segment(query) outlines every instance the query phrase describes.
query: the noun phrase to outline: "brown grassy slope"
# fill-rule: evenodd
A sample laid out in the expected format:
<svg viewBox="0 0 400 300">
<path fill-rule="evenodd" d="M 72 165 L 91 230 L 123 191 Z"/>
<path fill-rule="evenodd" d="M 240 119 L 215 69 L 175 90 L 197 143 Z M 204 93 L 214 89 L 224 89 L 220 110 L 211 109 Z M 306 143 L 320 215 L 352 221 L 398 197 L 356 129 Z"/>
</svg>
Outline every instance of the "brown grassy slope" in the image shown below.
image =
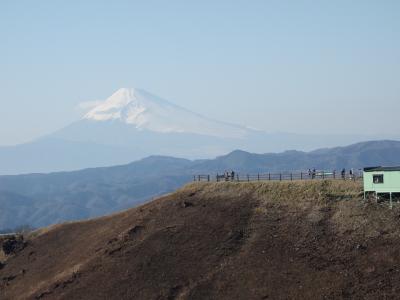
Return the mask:
<svg viewBox="0 0 400 300">
<path fill-rule="evenodd" d="M 337 181 L 316 181 L 311 182 L 253 183 L 226 183 L 192 184 L 172 194 L 137 208 L 103 218 L 55 226 L 31 237 L 23 250 L 7 260 L 0 272 L 0 299 L 300 299 L 361 299 L 396 298 L 400 291 L 400 210 L 396 207 L 391 211 L 384 205 L 362 202 L 360 195 L 361 188 L 358 183 Z"/>
</svg>

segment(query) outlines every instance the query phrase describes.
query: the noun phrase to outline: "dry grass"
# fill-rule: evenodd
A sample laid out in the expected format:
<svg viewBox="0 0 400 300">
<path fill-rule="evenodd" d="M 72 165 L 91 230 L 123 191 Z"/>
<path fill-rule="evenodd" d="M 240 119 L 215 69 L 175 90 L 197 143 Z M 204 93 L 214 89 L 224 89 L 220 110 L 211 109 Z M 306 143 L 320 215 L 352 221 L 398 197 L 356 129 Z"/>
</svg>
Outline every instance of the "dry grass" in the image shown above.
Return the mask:
<svg viewBox="0 0 400 300">
<path fill-rule="evenodd" d="M 315 180 L 315 181 L 191 183 L 174 193 L 133 209 L 97 219 L 54 226 L 32 233 L 25 249 L 9 260 L 0 272 L 0 278 L 10 278 L 2 284 L 3 299 L 34 298 L 47 297 L 51 299 L 366 299 L 397 298 L 400 291 L 400 239 L 400 208 L 396 204 L 391 211 L 387 205 L 362 200 L 362 187 L 360 182 L 334 180 Z"/>
<path fill-rule="evenodd" d="M 362 193 L 362 187 L 361 182 L 333 180 L 317 180 L 313 181 L 285 181 L 279 182 L 275 181 L 247 182 L 196 183 L 190 183 L 178 191 L 178 193 L 197 193 L 209 197 L 218 197 L 222 195 L 225 197 L 234 196 L 247 196 L 251 195 L 258 198 L 262 201 L 274 201 L 282 203 L 294 204 L 304 202 L 323 203 L 332 200 L 342 200 L 361 199 Z"/>
<path fill-rule="evenodd" d="M 7 257 L 6 256 L 2 250 L 0 250 L 0 263 L 1 263 L 5 262 Z"/>
</svg>

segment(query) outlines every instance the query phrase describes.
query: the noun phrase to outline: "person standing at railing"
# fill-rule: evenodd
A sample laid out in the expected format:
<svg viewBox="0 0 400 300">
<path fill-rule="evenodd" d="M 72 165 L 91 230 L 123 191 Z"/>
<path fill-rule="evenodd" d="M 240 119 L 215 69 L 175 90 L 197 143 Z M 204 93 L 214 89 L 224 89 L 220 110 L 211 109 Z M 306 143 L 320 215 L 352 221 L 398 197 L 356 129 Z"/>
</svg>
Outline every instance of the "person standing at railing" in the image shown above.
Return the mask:
<svg viewBox="0 0 400 300">
<path fill-rule="evenodd" d="M 346 172 L 344 167 L 341 172 L 341 176 L 343 180 L 345 180 L 345 176 Z"/>
<path fill-rule="evenodd" d="M 225 171 L 225 181 L 229 181 L 230 176 L 228 171 Z"/>
<path fill-rule="evenodd" d="M 310 168 L 308 170 L 308 176 L 310 180 L 311 178 L 312 172 Z"/>
<path fill-rule="evenodd" d="M 232 169 L 231 174 L 231 181 L 234 181 L 235 177 L 235 173 Z"/>
</svg>

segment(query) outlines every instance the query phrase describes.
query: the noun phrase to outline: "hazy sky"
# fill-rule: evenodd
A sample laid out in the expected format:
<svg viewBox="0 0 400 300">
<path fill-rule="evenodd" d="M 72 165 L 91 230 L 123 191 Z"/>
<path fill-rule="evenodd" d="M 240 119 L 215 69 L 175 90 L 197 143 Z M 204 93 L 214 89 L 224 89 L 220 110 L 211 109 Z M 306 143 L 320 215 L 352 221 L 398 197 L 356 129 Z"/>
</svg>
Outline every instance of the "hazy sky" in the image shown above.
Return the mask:
<svg viewBox="0 0 400 300">
<path fill-rule="evenodd" d="M 303 133 L 333 133 L 400 134 L 399 114 L 400 110 L 400 1 L 393 0 L 335 1 L 216 1 L 27 1 L 1 0 L 0 5 L 0 145 L 19 143 L 58 129 L 80 117 L 76 106 L 81 102 L 108 98 L 119 87 L 140 87 L 187 108 L 213 118 L 272 131 L 285 131 Z"/>
</svg>

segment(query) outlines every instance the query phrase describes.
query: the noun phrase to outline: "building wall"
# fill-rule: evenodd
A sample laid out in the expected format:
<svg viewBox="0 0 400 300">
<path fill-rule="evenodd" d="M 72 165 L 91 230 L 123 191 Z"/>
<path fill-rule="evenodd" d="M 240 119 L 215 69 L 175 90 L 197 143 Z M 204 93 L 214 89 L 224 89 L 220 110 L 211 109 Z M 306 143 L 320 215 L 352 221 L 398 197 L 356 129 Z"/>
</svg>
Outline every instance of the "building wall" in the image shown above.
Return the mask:
<svg viewBox="0 0 400 300">
<path fill-rule="evenodd" d="M 376 171 L 374 172 L 364 172 L 364 178 L 363 176 L 364 184 L 364 191 L 375 191 L 379 193 L 380 192 L 400 192 L 400 171 Z M 377 184 L 373 183 L 373 175 L 379 175 L 381 174 L 385 175 L 384 176 L 384 182 L 382 183 Z"/>
</svg>

